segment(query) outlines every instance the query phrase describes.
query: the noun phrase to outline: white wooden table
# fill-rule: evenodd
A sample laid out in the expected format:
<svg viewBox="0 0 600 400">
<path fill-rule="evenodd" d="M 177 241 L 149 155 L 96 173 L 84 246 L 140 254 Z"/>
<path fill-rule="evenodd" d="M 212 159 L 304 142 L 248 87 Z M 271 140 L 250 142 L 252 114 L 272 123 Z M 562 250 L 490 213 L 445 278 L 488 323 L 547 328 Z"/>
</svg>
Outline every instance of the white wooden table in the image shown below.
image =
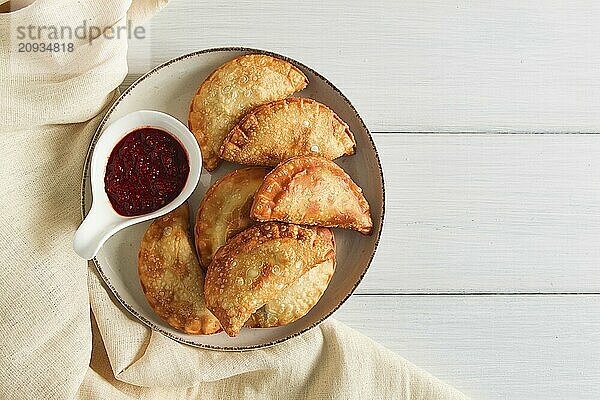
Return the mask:
<svg viewBox="0 0 600 400">
<path fill-rule="evenodd" d="M 599 3 L 550 1 L 534 5 L 515 0 L 501 2 L 441 1 L 377 1 L 307 0 L 300 2 L 241 0 L 225 2 L 175 0 L 147 25 L 147 39 L 131 41 L 129 80 L 171 57 L 202 48 L 232 45 L 258 47 L 285 54 L 317 69 L 347 94 L 363 116 L 374 135 L 382 159 L 387 186 L 387 215 L 380 249 L 358 292 L 334 316 L 475 398 L 500 399 L 600 399 L 600 136 L 589 133 L 600 132 L 600 10 Z"/>
</svg>

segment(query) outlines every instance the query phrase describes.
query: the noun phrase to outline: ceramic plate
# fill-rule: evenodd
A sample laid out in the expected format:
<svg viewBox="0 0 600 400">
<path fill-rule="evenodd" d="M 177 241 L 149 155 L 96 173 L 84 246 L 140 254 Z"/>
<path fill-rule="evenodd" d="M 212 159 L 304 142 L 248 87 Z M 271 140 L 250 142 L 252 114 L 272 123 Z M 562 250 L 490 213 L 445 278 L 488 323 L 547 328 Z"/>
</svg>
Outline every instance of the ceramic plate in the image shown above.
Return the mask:
<svg viewBox="0 0 600 400">
<path fill-rule="evenodd" d="M 141 223 L 127 228 L 117 233 L 106 242 L 93 261 L 107 286 L 126 309 L 146 325 L 179 342 L 203 348 L 238 351 L 268 346 L 284 341 L 316 326 L 340 307 L 356 288 L 364 275 L 374 255 L 381 232 L 384 210 L 384 188 L 380 161 L 370 134 L 359 115 L 346 97 L 326 79 L 310 68 L 280 55 L 247 48 L 221 48 L 199 51 L 176 58 L 157 67 L 132 84 L 113 105 L 102 121 L 91 144 L 82 184 L 82 205 L 84 216 L 88 212 L 91 202 L 89 175 L 89 156 L 96 141 L 106 126 L 115 120 L 134 111 L 145 109 L 167 112 L 187 124 L 189 106 L 196 89 L 214 69 L 235 57 L 250 53 L 263 53 L 283 58 L 294 64 L 304 72 L 309 80 L 308 88 L 295 95 L 313 98 L 329 106 L 348 124 L 357 141 L 357 153 L 353 156 L 342 157 L 336 161 L 362 188 L 371 207 L 374 229 L 371 236 L 364 236 L 354 231 L 334 229 L 337 248 L 337 267 L 329 286 L 320 300 L 307 315 L 291 324 L 277 328 L 243 329 L 237 337 L 231 338 L 224 333 L 204 336 L 184 334 L 170 327 L 155 314 L 146 301 L 137 275 L 137 257 L 140 241 L 150 222 Z M 223 161 L 216 171 L 210 173 L 203 170 L 198 186 L 189 201 L 193 218 L 202 197 L 211 184 L 228 172 L 240 167 Z"/>
</svg>

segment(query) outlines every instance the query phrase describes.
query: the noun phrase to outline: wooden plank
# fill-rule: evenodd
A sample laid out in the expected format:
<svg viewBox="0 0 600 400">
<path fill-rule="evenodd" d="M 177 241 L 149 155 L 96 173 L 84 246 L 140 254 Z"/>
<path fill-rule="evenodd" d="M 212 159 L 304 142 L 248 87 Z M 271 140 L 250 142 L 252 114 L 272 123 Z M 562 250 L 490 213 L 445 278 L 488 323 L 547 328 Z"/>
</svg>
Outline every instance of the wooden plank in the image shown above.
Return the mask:
<svg viewBox="0 0 600 400">
<path fill-rule="evenodd" d="M 598 21 L 600 3 L 587 1 L 573 2 L 552 1 L 544 3 L 511 0 L 500 2 L 449 2 L 438 0 L 400 2 L 395 0 L 374 1 L 308 0 L 288 6 L 278 0 L 214 2 L 199 3 L 195 0 L 180 0 L 172 2 L 147 24 L 147 39 L 131 41 L 130 68 L 133 73 L 143 73 L 156 64 L 183 53 L 205 48 L 228 45 L 241 45 L 267 49 L 286 54 L 315 68 L 339 86 L 357 106 L 372 130 L 431 131 L 537 131 L 559 132 L 600 131 L 600 68 L 600 25 Z"/>
<path fill-rule="evenodd" d="M 387 200 L 384 230 L 379 250 L 370 269 L 358 290 L 363 293 L 562 292 L 600 292 L 600 245 L 600 135 L 582 135 L 384 134 L 375 137 L 383 161 Z"/>
<path fill-rule="evenodd" d="M 459 389 L 474 399 L 600 399 L 600 318 L 597 311 L 600 306 L 600 296 L 561 296 L 547 295 L 525 296 L 425 296 L 354 296 L 335 314 L 335 318 L 358 330 Z"/>
</svg>

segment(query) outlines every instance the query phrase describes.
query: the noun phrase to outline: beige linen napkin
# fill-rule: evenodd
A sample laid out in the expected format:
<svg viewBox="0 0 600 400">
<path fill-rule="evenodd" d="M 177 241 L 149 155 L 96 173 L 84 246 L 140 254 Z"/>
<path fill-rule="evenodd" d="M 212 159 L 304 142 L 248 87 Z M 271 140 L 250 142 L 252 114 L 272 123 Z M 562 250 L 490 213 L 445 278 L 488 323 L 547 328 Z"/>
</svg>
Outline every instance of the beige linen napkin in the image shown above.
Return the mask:
<svg viewBox="0 0 600 400">
<path fill-rule="evenodd" d="M 150 330 L 122 311 L 103 286 L 94 270 L 74 254 L 71 247 L 73 232 L 80 221 L 79 188 L 84 157 L 92 135 L 107 107 L 115 97 L 115 90 L 126 75 L 127 38 L 111 39 L 101 36 L 88 43 L 87 39 L 74 39 L 74 52 L 18 52 L 18 28 L 32 26 L 76 26 L 86 21 L 87 25 L 107 27 L 125 24 L 128 10 L 131 18 L 144 18 L 162 6 L 165 1 L 132 0 L 37 0 L 34 4 L 15 12 L 0 15 L 0 176 L 0 283 L 0 399 L 61 399 L 78 397 L 84 399 L 186 399 L 190 398 L 257 399 L 462 399 L 463 395 L 362 335 L 331 319 L 309 332 L 272 348 L 242 353 L 230 353 L 202 350 L 178 344 Z"/>
</svg>

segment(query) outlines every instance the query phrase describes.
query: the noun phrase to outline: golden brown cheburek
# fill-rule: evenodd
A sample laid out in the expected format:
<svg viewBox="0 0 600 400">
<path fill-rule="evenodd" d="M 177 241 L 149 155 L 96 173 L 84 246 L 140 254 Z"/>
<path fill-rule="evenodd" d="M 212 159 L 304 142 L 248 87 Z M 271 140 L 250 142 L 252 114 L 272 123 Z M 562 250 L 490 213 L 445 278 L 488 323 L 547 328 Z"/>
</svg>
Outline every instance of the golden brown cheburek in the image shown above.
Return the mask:
<svg viewBox="0 0 600 400">
<path fill-rule="evenodd" d="M 331 161 L 321 157 L 299 156 L 282 163 L 267 175 L 263 183 L 256 192 L 251 210 L 251 217 L 259 221 L 278 221 L 304 225 L 313 225 L 346 228 L 356 230 L 364 234 L 370 234 L 373 227 L 369 205 L 361 190 L 344 171 L 344 170 Z"/>
<path fill-rule="evenodd" d="M 342 156 L 354 154 L 356 145 L 354 138 L 348 127 L 333 111 L 323 104 L 311 99 L 301 98 L 289 98 L 269 103 L 258 107 L 249 112 L 231 131 L 223 143 L 221 150 L 221 158 L 241 164 L 254 165 L 275 166 L 284 161 L 295 156 L 306 155 L 320 156 L 332 160 Z"/>
<path fill-rule="evenodd" d="M 279 223 L 266 223 L 253 226 L 236 235 L 217 251 L 208 269 L 205 284 L 205 295 L 207 306 L 219 320 L 223 328 L 229 336 L 236 336 L 244 324 L 256 310 L 277 297 L 299 278 L 316 265 L 331 258 L 335 251 L 333 235 L 328 228 L 302 227 L 296 225 Z"/>
<path fill-rule="evenodd" d="M 255 312 L 245 324 L 246 327 L 260 328 L 264 328 L 281 326 L 292 322 L 306 315 L 319 300 L 328 286 L 335 269 L 335 258 L 332 257 L 311 269 L 303 275 L 286 289 L 275 299 L 267 303 Z"/>
<path fill-rule="evenodd" d="M 197 260 L 189 231 L 189 206 L 184 204 L 172 212 L 155 220 L 149 227 L 143 237 L 138 256 L 138 271 L 142 288 L 149 304 L 159 316 L 174 328 L 190 334 L 211 334 L 220 330 L 220 325 L 217 319 L 207 309 L 203 293 L 204 277 Z"/>
<path fill-rule="evenodd" d="M 188 124 L 199 143 L 202 154 L 204 167 L 211 172 L 218 166 L 221 146 L 225 137 L 246 112 L 259 105 L 286 97 L 306 87 L 308 81 L 306 77 L 298 68 L 283 60 L 266 55 L 252 54 L 236 58 L 224 64 L 215 70 L 199 87 L 191 103 Z"/>
<path fill-rule="evenodd" d="M 201 266 L 206 270 L 216 252 L 230 238 L 255 223 L 250 217 L 250 208 L 252 204 L 254 194 L 263 181 L 267 172 L 266 168 L 254 167 L 234 171 L 224 176 L 212 185 L 206 193 L 197 212 L 195 226 L 195 240 Z"/>
</svg>

